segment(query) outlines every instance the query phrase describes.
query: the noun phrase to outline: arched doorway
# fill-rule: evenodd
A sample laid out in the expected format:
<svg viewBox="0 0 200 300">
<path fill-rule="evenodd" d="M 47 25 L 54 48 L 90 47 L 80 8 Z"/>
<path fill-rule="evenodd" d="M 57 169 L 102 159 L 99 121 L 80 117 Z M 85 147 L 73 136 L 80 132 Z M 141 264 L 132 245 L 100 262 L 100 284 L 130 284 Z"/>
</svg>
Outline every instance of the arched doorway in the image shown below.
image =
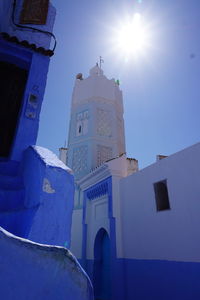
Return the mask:
<svg viewBox="0 0 200 300">
<path fill-rule="evenodd" d="M 110 239 L 105 229 L 101 228 L 98 232 L 95 239 L 94 248 L 94 266 L 93 279 L 94 289 L 95 299 L 98 300 L 110 300 L 111 290 L 111 282 L 110 263 L 111 259 L 110 250 Z"/>
</svg>

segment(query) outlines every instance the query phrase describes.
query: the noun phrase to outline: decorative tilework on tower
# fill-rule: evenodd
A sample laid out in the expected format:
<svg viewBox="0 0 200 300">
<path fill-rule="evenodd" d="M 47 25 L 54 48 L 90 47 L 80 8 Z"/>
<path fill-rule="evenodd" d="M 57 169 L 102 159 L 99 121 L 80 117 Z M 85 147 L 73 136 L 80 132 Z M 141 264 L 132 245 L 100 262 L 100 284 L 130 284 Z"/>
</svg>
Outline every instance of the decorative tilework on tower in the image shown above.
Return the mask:
<svg viewBox="0 0 200 300">
<path fill-rule="evenodd" d="M 73 171 L 77 173 L 78 174 L 82 172 L 87 169 L 87 157 L 88 147 L 86 146 L 79 146 L 81 147 L 74 148 L 73 153 L 73 164 L 72 162 Z"/>
<path fill-rule="evenodd" d="M 78 180 L 88 174 L 93 169 L 110 159 L 116 157 L 125 152 L 124 124 L 123 117 L 123 108 L 122 93 L 119 88 L 114 79 L 109 80 L 103 73 L 103 70 L 97 65 L 90 70 L 90 75 L 84 79 L 82 75 L 77 74 L 72 99 L 71 115 L 69 136 L 68 143 L 68 158 L 67 165 L 73 169 L 75 177 Z"/>
<path fill-rule="evenodd" d="M 102 163 L 107 161 L 108 160 L 112 158 L 112 148 L 110 147 L 99 145 L 97 145 L 97 164 L 98 166 L 102 164 Z"/>
<path fill-rule="evenodd" d="M 106 111 L 102 109 L 97 109 L 97 133 L 101 136 L 109 136 L 109 138 L 112 134 L 112 125 L 110 113 L 109 111 Z"/>
</svg>

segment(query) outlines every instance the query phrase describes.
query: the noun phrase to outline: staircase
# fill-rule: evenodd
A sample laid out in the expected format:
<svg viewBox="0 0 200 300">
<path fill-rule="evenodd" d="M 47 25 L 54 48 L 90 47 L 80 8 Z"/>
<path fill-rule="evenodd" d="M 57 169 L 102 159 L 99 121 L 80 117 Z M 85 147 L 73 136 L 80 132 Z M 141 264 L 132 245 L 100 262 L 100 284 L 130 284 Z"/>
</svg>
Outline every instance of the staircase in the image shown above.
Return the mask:
<svg viewBox="0 0 200 300">
<path fill-rule="evenodd" d="M 0 226 L 12 233 L 18 236 L 25 237 L 27 229 L 26 227 L 28 220 L 27 208 L 26 210 L 24 206 L 25 191 L 22 178 L 19 174 L 19 163 L 14 161 L 0 161 Z"/>
</svg>

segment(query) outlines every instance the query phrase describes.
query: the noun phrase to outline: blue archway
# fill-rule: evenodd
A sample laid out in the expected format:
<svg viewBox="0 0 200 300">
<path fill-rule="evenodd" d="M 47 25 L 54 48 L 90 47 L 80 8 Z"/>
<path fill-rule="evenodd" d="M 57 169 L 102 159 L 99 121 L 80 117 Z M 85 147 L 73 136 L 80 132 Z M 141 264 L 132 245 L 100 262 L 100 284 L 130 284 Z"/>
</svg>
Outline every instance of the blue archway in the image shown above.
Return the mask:
<svg viewBox="0 0 200 300">
<path fill-rule="evenodd" d="M 94 266 L 93 279 L 94 289 L 95 299 L 102 300 L 108 300 L 110 299 L 111 291 L 111 280 L 110 263 L 111 259 L 110 250 L 110 239 L 108 235 L 108 234 L 104 228 L 101 228 L 98 232 L 95 239 L 94 248 Z"/>
</svg>

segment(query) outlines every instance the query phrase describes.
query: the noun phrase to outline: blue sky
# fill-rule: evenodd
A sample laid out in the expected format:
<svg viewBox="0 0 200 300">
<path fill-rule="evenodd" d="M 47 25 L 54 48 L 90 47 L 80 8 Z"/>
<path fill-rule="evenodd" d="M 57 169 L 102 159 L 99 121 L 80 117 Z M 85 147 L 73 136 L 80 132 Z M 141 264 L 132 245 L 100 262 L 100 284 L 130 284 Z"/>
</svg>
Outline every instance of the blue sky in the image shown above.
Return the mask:
<svg viewBox="0 0 200 300">
<path fill-rule="evenodd" d="M 80 72 L 86 77 L 90 68 L 95 65 L 100 55 L 104 58 L 103 70 L 106 77 L 119 79 L 124 99 L 124 112 L 127 156 L 138 159 L 140 169 L 154 162 L 157 154 L 169 155 L 200 141 L 200 36 L 199 32 L 200 24 L 200 0 L 123 0 L 75 0 L 71 1 L 53 0 L 52 2 L 57 10 L 57 15 L 54 30 L 58 43 L 55 54 L 51 59 L 45 95 L 40 119 L 40 126 L 37 144 L 48 148 L 58 154 L 58 148 L 63 146 L 68 135 L 71 96 L 76 74 Z M 126 15 L 132 15 L 138 11 L 151 26 L 152 36 L 152 47 L 147 51 L 145 56 L 137 59 L 126 61 L 118 52 L 114 51 L 111 43 L 113 32 L 117 27 L 118 22 L 122 21 Z"/>
</svg>

